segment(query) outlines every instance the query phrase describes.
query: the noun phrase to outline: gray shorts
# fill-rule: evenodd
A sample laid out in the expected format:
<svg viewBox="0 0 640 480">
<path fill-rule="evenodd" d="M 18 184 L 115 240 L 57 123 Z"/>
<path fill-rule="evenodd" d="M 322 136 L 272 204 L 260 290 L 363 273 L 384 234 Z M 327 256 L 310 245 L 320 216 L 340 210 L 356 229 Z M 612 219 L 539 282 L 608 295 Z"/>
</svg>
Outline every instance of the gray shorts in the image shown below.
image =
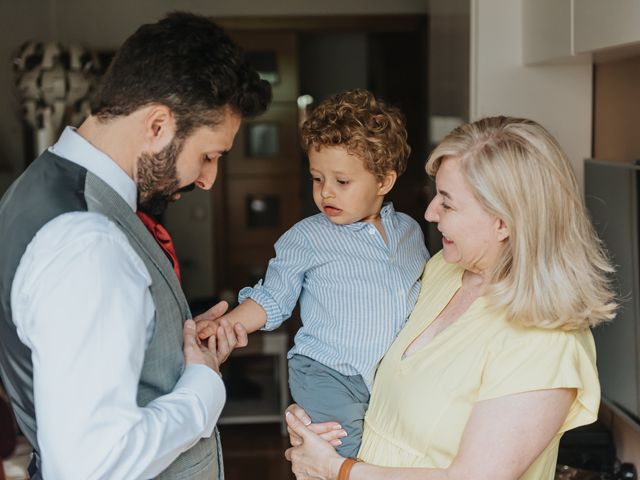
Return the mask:
<svg viewBox="0 0 640 480">
<path fill-rule="evenodd" d="M 370 393 L 361 375 L 346 376 L 310 358 L 300 355 L 294 355 L 289 361 L 289 386 L 294 401 L 304 408 L 314 422 L 338 421 L 349 435 L 342 439 L 342 445 L 336 449 L 340 455 L 347 457 L 356 457 L 360 446 L 363 429 L 363 419 L 369 403 Z"/>
</svg>

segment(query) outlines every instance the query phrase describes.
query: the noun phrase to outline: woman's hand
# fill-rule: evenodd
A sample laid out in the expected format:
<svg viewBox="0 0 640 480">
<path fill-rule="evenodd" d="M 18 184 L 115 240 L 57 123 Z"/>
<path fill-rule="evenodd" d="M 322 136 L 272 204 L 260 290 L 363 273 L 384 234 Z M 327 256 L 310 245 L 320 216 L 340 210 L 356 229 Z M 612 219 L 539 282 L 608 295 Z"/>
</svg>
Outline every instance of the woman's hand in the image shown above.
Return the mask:
<svg viewBox="0 0 640 480">
<path fill-rule="evenodd" d="M 311 423 L 310 418 L 305 411 L 298 404 L 292 404 L 287 408 L 287 412 L 291 413 L 296 417 L 310 430 L 335 447 L 339 447 L 342 443 L 341 439 L 348 435 L 338 422 Z M 295 447 L 302 444 L 302 438 L 295 433 L 289 426 L 288 429 L 290 444 Z"/>
<path fill-rule="evenodd" d="M 330 443 L 322 438 L 311 430 L 297 417 L 288 410 L 285 415 L 292 442 L 295 436 L 297 445 L 285 450 L 285 458 L 292 463 L 292 471 L 298 480 L 336 480 L 341 465 L 345 459 L 336 453 Z"/>
</svg>

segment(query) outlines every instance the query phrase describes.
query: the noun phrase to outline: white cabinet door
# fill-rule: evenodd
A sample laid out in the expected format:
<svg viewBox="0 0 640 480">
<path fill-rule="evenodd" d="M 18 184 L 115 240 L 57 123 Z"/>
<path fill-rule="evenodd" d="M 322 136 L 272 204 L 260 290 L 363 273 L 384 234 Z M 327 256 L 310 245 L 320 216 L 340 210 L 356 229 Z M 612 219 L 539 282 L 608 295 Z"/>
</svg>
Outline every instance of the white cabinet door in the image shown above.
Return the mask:
<svg viewBox="0 0 640 480">
<path fill-rule="evenodd" d="M 640 43 L 640 0 L 572 0 L 574 13 L 574 53 L 592 52 L 610 48 L 617 48 Z"/>
<path fill-rule="evenodd" d="M 562 59 L 569 59 L 572 55 L 572 0 L 524 0 L 522 6 L 523 50 L 523 58 L 525 63 L 532 64 Z"/>
</svg>

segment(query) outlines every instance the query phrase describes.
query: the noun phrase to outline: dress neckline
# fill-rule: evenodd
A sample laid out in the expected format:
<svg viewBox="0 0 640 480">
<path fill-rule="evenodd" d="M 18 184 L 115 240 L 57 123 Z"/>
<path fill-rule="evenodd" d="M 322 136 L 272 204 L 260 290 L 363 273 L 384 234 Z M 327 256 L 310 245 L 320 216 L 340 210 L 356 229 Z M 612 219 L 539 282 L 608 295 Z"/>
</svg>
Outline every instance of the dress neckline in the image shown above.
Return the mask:
<svg viewBox="0 0 640 480">
<path fill-rule="evenodd" d="M 486 296 L 478 296 L 461 315 L 452 323 L 438 333 L 425 344 L 419 347 L 407 356 L 406 353 L 411 344 L 417 340 L 423 333 L 431 327 L 434 321 L 438 318 L 451 302 L 462 286 L 462 281 L 465 270 L 462 266 L 450 265 L 453 267 L 457 267 L 458 271 L 452 276 L 451 280 L 446 282 L 441 288 L 447 290 L 445 303 L 440 302 L 439 306 L 427 306 L 428 318 L 422 322 L 417 322 L 416 328 L 412 328 L 405 341 L 403 341 L 399 359 L 400 363 L 405 363 L 416 357 L 422 356 L 425 352 L 430 350 L 433 344 L 437 344 L 441 342 L 461 325 L 475 317 L 471 314 L 486 304 Z M 425 300 L 435 303 L 433 297 L 427 293 Z M 427 284 L 426 288 L 430 288 Z"/>
</svg>

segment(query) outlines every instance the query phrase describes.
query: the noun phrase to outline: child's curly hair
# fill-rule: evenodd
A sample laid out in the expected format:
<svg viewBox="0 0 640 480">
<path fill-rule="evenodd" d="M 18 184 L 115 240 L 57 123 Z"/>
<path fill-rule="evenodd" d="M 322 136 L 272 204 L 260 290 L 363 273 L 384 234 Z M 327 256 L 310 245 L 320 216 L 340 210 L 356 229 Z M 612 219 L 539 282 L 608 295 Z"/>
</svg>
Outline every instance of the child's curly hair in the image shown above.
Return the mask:
<svg viewBox="0 0 640 480">
<path fill-rule="evenodd" d="M 351 154 L 362 159 L 366 168 L 380 180 L 390 171 L 395 170 L 398 176 L 405 171 L 408 157 L 411 150 L 407 142 L 407 135 L 404 116 L 399 109 L 375 98 L 371 92 L 363 89 L 355 89 L 340 93 L 320 103 L 313 111 L 302 127 L 301 142 L 303 149 L 307 152 L 312 148 L 318 151 L 325 146 L 342 146 Z"/>
</svg>

